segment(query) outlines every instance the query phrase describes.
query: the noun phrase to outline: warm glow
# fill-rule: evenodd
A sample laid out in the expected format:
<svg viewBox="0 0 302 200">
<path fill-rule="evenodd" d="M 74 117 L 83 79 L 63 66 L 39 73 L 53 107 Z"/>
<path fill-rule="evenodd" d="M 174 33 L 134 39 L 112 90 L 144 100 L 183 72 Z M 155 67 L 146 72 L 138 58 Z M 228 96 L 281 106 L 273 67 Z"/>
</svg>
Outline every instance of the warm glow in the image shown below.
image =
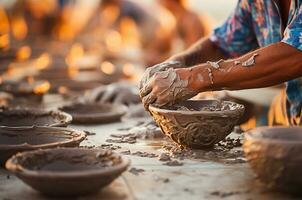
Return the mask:
<svg viewBox="0 0 302 200">
<path fill-rule="evenodd" d="M 80 43 L 76 43 L 74 44 L 73 44 L 66 58 L 66 64 L 69 66 L 71 66 L 75 64 L 77 59 L 83 56 L 84 55 L 84 51 L 83 47 Z"/>
<path fill-rule="evenodd" d="M 107 6 L 102 10 L 101 14 L 101 18 L 102 22 L 110 24 L 113 24 L 117 19 L 119 15 L 120 11 L 118 7 L 119 6 L 110 5 L 108 6 Z"/>
<path fill-rule="evenodd" d="M 34 93 L 39 94 L 43 94 L 47 92 L 50 88 L 50 83 L 48 81 L 44 81 L 44 82 L 34 87 Z"/>
<path fill-rule="evenodd" d="M 122 38 L 124 44 L 126 45 L 138 47 L 140 46 L 140 35 L 136 24 L 134 20 L 128 17 L 124 17 L 121 21 L 120 24 L 120 31 Z"/>
<path fill-rule="evenodd" d="M 20 61 L 25 60 L 29 58 L 31 54 L 31 48 L 28 46 L 21 46 L 23 47 L 19 48 L 16 54 L 17 61 L 18 60 Z"/>
<path fill-rule="evenodd" d="M 106 61 L 104 62 L 100 65 L 100 67 L 101 71 L 105 73 L 106 74 L 110 75 L 114 73 L 116 69 L 115 70 L 115 66 L 111 63 L 107 61 Z"/>
<path fill-rule="evenodd" d="M 68 66 L 68 75 L 70 78 L 74 78 L 78 73 L 79 71 L 77 67 L 73 66 L 69 65 L 71 66 Z"/>
<path fill-rule="evenodd" d="M 20 40 L 24 39 L 26 37 L 28 30 L 26 22 L 24 18 L 25 17 L 19 16 L 15 16 L 12 18 L 11 25 L 12 33 L 15 39 Z"/>
<path fill-rule="evenodd" d="M 60 94 L 64 94 L 68 93 L 68 89 L 64 86 L 60 86 L 58 89 L 58 91 Z"/>
<path fill-rule="evenodd" d="M 10 42 L 9 37 L 9 35 L 7 34 L 3 34 L 5 35 L 0 35 L 0 49 L 3 49 L 8 47 Z"/>
<path fill-rule="evenodd" d="M 123 73 L 127 76 L 131 76 L 135 74 L 135 66 L 134 65 L 130 63 L 126 63 L 123 67 Z"/>
<path fill-rule="evenodd" d="M 34 83 L 34 79 L 33 76 L 29 76 L 28 78 L 27 76 L 27 81 L 29 84 L 33 84 Z"/>
<path fill-rule="evenodd" d="M 240 127 L 244 130 L 248 130 L 252 128 L 255 128 L 257 124 L 255 123 L 257 122 L 255 117 L 250 118 L 246 123 L 240 125 Z"/>
<path fill-rule="evenodd" d="M 117 52 L 121 49 L 122 43 L 122 39 L 120 33 L 116 32 L 118 31 L 110 31 L 106 34 L 105 41 L 106 45 L 108 49 L 109 50 L 113 52 Z"/>
<path fill-rule="evenodd" d="M 6 13 L 2 6 L 0 4 L 0 34 L 7 34 L 9 31 L 9 21 Z"/>
<path fill-rule="evenodd" d="M 51 62 L 51 58 L 49 54 L 47 53 L 43 53 L 40 57 L 36 59 L 36 66 L 38 70 L 41 70 L 47 68 L 48 66 Z"/>
</svg>

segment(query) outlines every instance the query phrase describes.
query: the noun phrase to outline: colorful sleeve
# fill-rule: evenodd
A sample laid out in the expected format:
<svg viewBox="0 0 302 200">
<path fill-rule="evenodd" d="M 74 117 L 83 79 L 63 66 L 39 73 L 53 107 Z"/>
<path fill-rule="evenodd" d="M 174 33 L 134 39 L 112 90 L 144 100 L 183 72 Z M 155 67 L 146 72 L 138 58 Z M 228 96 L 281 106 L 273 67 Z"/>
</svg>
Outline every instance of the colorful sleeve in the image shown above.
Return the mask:
<svg viewBox="0 0 302 200">
<path fill-rule="evenodd" d="M 235 9 L 233 13 L 231 14 L 223 25 L 215 29 L 210 38 L 210 40 L 216 44 L 222 51 L 226 56 L 231 57 L 237 57 L 257 48 L 258 46 L 255 33 L 254 33 L 252 24 L 251 3 L 247 0 L 239 0 Z"/>
<path fill-rule="evenodd" d="M 300 8 L 294 16 L 291 22 L 287 27 L 284 34 L 284 39 L 283 37 L 282 42 L 286 43 L 302 51 L 302 6 L 300 6 Z"/>
</svg>

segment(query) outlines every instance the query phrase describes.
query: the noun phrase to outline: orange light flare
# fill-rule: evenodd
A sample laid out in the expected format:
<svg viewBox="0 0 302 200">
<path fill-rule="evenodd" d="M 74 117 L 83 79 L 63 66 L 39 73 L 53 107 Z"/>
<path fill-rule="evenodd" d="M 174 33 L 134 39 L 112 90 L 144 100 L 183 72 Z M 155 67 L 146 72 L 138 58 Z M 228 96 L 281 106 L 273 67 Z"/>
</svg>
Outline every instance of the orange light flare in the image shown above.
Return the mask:
<svg viewBox="0 0 302 200">
<path fill-rule="evenodd" d="M 49 55 L 51 54 L 46 53 L 42 53 L 44 54 L 40 54 L 42 55 L 38 57 L 35 61 L 35 65 L 37 70 L 41 70 L 45 69 L 51 64 L 52 60 L 51 56 Z"/>
<path fill-rule="evenodd" d="M 128 47 L 130 46 L 131 47 L 140 48 L 141 45 L 140 40 L 140 33 L 137 27 L 136 22 L 132 19 L 128 17 L 125 17 L 121 19 L 120 26 L 119 25 L 120 30 L 121 38 L 124 45 Z"/>
<path fill-rule="evenodd" d="M 69 52 L 66 57 L 65 61 L 68 66 L 72 66 L 76 64 L 76 63 L 79 58 L 84 56 L 84 49 L 82 45 L 83 44 L 78 43 L 74 43 L 76 44 L 73 44 Z"/>
<path fill-rule="evenodd" d="M 116 69 L 115 64 L 114 66 L 111 62 L 107 61 L 103 61 L 105 62 L 102 62 L 100 66 L 100 70 L 105 74 L 107 75 L 111 75 L 115 73 L 116 71 Z"/>
<path fill-rule="evenodd" d="M 8 17 L 3 7 L 0 4 L 0 49 L 8 48 L 10 43 L 9 37 L 9 33 L 10 29 Z"/>
<path fill-rule="evenodd" d="M 35 94 L 44 94 L 48 92 L 50 88 L 50 83 L 48 81 L 44 81 L 40 83 L 33 87 L 35 88 L 33 90 Z"/>
<path fill-rule="evenodd" d="M 109 30 L 105 36 L 105 44 L 108 50 L 115 53 L 120 52 L 122 47 L 122 38 L 120 33 L 116 31 L 112 30 L 110 30 L 110 32 Z"/>
<path fill-rule="evenodd" d="M 31 55 L 31 48 L 28 46 L 23 46 L 19 48 L 16 53 L 16 59 L 19 61 L 23 61 L 28 59 Z"/>
<path fill-rule="evenodd" d="M 25 20 L 23 16 L 19 15 L 17 16 L 13 16 L 11 22 L 11 28 L 13 37 L 17 40 L 22 40 L 26 37 L 28 32 L 28 28 Z"/>
<path fill-rule="evenodd" d="M 143 73 L 144 73 L 144 69 L 140 67 L 137 65 L 135 65 L 131 63 L 125 63 L 122 68 L 123 73 L 129 80 L 134 81 L 139 81 Z"/>
<path fill-rule="evenodd" d="M 69 90 L 68 89 L 68 88 L 64 86 L 60 86 L 58 89 L 58 93 L 63 94 L 67 94 Z"/>
</svg>

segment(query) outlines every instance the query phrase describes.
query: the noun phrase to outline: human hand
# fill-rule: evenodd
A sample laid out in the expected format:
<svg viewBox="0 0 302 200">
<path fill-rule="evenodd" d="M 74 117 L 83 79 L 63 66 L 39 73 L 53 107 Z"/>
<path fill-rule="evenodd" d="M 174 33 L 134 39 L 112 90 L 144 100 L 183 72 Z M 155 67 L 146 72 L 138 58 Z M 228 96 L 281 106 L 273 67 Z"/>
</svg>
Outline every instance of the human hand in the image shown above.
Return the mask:
<svg viewBox="0 0 302 200">
<path fill-rule="evenodd" d="M 154 104 L 160 107 L 169 104 L 173 104 L 178 101 L 186 100 L 194 96 L 199 93 L 199 89 L 197 83 L 199 78 L 195 76 L 197 74 L 192 71 L 192 68 L 184 68 L 176 69 L 170 68 L 165 71 L 160 71 L 156 72 L 148 82 L 144 85 L 140 91 L 140 96 L 144 105 L 147 110 L 150 104 Z"/>
</svg>

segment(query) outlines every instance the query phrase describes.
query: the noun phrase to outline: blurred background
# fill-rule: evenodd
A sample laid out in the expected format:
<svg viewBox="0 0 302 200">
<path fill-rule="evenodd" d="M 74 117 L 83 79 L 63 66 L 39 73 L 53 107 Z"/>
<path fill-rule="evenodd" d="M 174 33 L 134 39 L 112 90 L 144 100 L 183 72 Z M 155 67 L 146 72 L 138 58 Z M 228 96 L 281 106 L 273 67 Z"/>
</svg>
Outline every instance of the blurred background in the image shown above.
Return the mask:
<svg viewBox="0 0 302 200">
<path fill-rule="evenodd" d="M 232 11 L 236 4 L 236 0 L 219 1 L 205 0 L 0 0 L 0 104 L 5 105 L 9 104 L 16 105 L 37 106 L 36 101 L 41 101 L 42 96 L 44 104 L 50 105 L 54 102 L 61 102 L 76 98 L 84 94 L 88 90 L 105 85 L 123 81 L 137 83 L 146 67 L 162 62 L 170 56 L 185 49 L 201 38 L 211 33 L 212 29 L 224 21 Z M 260 97 L 263 92 L 258 90 L 248 90 L 250 91 L 233 92 L 232 96 L 239 96 L 242 100 L 253 99 L 253 105 L 262 108 L 260 112 L 252 106 L 251 111 L 265 114 L 272 97 L 276 94 L 276 90 L 270 90 Z M 250 120 L 248 127 L 256 126 L 256 117 Z M 266 124 L 266 117 L 258 117 L 261 124 Z"/>
</svg>

